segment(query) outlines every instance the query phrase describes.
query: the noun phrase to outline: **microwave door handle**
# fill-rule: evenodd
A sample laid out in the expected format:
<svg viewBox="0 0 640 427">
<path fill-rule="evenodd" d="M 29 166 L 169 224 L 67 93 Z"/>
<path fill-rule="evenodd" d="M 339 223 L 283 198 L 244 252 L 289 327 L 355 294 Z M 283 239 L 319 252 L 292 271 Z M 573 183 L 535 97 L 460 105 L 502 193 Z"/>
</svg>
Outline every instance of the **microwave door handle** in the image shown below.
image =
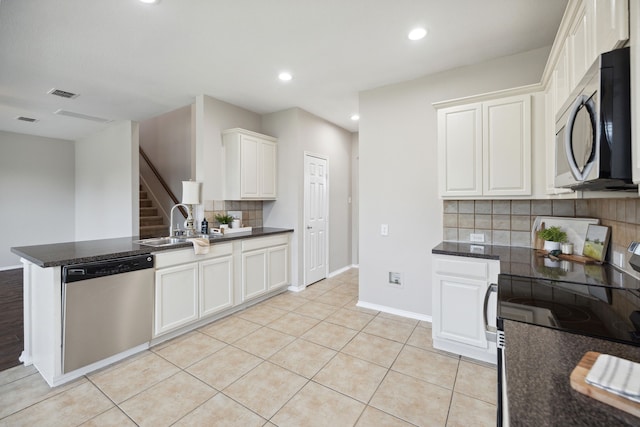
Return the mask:
<svg viewBox="0 0 640 427">
<path fill-rule="evenodd" d="M 484 326 L 485 334 L 487 341 L 493 342 L 497 342 L 497 328 L 489 325 L 488 320 L 488 303 L 490 298 L 490 294 L 494 292 L 497 294 L 498 288 L 496 284 L 490 284 L 484 296 L 483 311 Z"/>
</svg>

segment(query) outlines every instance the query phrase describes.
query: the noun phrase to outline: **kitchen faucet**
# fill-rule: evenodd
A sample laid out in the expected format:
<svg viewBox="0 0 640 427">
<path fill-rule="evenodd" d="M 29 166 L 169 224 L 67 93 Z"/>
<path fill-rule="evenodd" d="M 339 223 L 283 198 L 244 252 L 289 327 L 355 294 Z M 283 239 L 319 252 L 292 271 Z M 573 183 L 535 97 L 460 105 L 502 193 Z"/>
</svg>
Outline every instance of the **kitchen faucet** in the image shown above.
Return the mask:
<svg viewBox="0 0 640 427">
<path fill-rule="evenodd" d="M 174 237 L 173 230 L 173 216 L 175 208 L 179 207 L 180 206 L 184 207 L 189 213 L 190 211 L 190 207 L 185 204 L 179 203 L 181 204 L 176 204 L 171 208 L 170 215 L 169 235 L 170 237 Z"/>
</svg>

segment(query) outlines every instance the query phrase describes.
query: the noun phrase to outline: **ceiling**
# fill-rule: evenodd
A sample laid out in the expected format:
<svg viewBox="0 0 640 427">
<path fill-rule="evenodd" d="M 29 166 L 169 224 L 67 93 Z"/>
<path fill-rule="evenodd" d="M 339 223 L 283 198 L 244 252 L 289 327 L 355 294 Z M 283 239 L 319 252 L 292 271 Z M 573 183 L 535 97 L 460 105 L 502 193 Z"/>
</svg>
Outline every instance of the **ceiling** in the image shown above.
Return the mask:
<svg viewBox="0 0 640 427">
<path fill-rule="evenodd" d="M 52 114 L 59 109 L 105 119 L 141 121 L 192 103 L 198 95 L 205 94 L 261 114 L 299 107 L 351 131 L 357 131 L 358 125 L 349 117 L 358 111 L 358 92 L 552 44 L 567 0 L 182 0 L 162 0 L 156 5 L 146 5 L 137 0 L 0 0 L 0 130 L 73 140 L 90 134 L 107 125 L 89 120 Z M 425 26 L 429 35 L 420 41 L 409 41 L 406 34 L 415 26 Z M 53 88 L 81 94 L 76 99 L 64 99 L 46 93 Z M 278 72 L 289 70 L 294 79 L 286 83 L 278 80 Z M 35 124 L 16 120 L 17 115 L 39 119 Z"/>
</svg>

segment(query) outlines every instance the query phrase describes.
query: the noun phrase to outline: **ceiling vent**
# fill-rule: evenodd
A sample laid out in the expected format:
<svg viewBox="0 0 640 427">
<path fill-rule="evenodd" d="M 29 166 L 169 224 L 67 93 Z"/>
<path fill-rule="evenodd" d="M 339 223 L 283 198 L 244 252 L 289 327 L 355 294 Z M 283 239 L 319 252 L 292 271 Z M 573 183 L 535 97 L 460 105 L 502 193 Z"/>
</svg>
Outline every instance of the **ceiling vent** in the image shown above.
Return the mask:
<svg viewBox="0 0 640 427">
<path fill-rule="evenodd" d="M 112 120 L 108 119 L 92 116 L 74 112 L 59 109 L 54 112 L 54 114 L 81 119 L 87 120 L 100 123 L 107 123 Z"/>
<path fill-rule="evenodd" d="M 39 120 L 34 118 L 22 116 L 19 116 L 15 118 L 17 119 L 17 120 L 31 123 L 35 123 L 39 121 Z"/>
<path fill-rule="evenodd" d="M 64 98 L 70 99 L 74 99 L 78 97 L 80 95 L 74 93 L 54 88 L 51 89 L 51 90 L 46 93 L 50 94 Z"/>
</svg>

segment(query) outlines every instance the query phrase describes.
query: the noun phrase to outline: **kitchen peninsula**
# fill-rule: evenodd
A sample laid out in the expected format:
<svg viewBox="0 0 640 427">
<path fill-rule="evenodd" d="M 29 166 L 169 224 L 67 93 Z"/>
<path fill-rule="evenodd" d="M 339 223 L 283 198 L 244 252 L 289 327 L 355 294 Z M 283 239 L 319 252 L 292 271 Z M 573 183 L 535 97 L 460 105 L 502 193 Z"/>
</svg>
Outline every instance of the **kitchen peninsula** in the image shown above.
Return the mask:
<svg viewBox="0 0 640 427">
<path fill-rule="evenodd" d="M 196 254 L 192 242 L 186 241 L 162 247 L 151 247 L 136 243 L 137 237 L 120 238 L 11 248 L 12 252 L 20 256 L 24 267 L 24 300 L 25 348 L 20 360 L 26 365 L 33 364 L 51 387 L 57 386 L 155 345 L 249 306 L 285 290 L 290 283 L 290 242 L 292 229 L 270 228 L 254 228 L 252 232 L 210 237 L 210 248 L 208 254 Z M 148 328 L 144 327 L 148 338 L 140 344 L 70 371 L 64 370 L 65 350 L 65 314 L 70 312 L 72 298 L 65 298 L 67 288 L 63 274 L 65 267 L 131 259 L 146 254 L 153 262 L 139 293 L 149 306 Z M 143 308 L 130 304 L 132 300 L 116 298 L 116 316 L 123 318 L 128 311 L 139 316 Z M 135 325 L 123 329 L 106 326 L 108 333 L 126 335 Z M 123 274 L 109 277 L 126 278 L 117 281 L 122 288 L 127 288 L 128 270 L 121 267 Z M 102 288 L 97 287 L 94 297 L 100 303 Z M 92 331 L 84 331 L 86 338 L 91 338 Z M 99 283 L 92 280 L 77 283 Z"/>
</svg>

